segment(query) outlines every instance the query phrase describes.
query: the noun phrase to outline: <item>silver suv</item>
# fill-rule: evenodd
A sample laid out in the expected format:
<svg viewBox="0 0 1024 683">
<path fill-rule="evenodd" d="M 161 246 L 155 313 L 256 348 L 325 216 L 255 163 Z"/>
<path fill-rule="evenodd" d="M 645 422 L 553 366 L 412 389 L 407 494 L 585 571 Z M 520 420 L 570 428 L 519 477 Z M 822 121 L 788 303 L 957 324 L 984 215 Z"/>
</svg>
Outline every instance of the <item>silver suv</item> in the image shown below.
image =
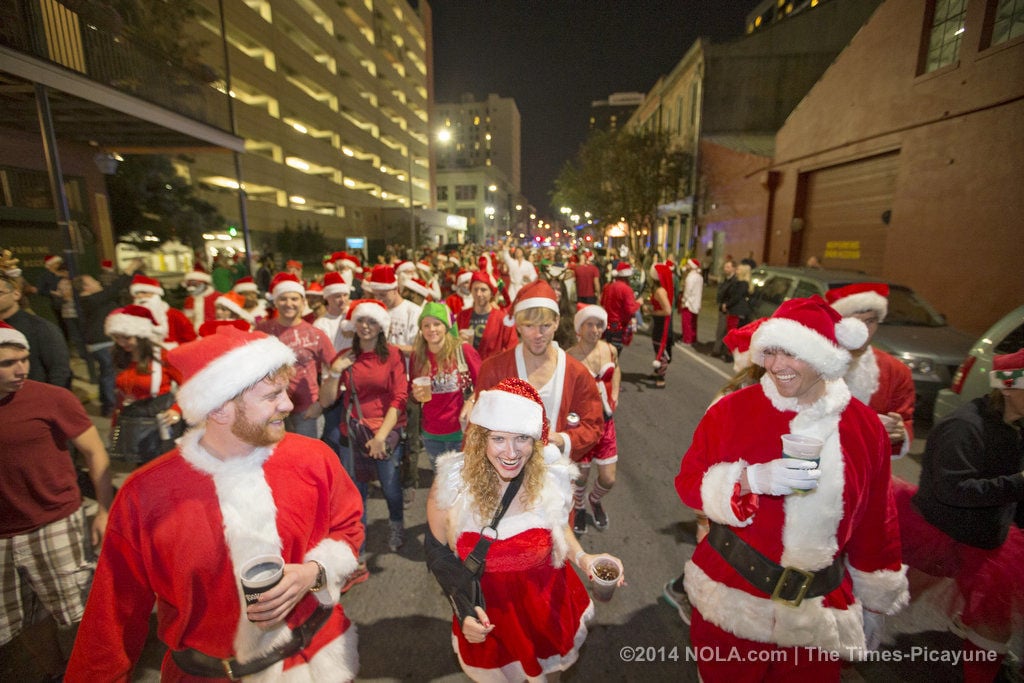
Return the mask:
<svg viewBox="0 0 1024 683">
<path fill-rule="evenodd" d="M 874 336 L 873 345 L 899 359 L 911 369 L 917 397 L 915 415 L 922 419 L 930 417 L 938 390 L 949 386 L 953 375 L 971 347 L 973 338 L 948 325 L 944 317 L 935 311 L 931 305 L 906 286 L 888 282 L 890 289 L 887 317 Z M 750 299 L 755 317 L 770 316 L 783 301 L 819 294 L 823 296 L 827 290 L 856 282 L 887 282 L 882 279 L 854 271 L 762 266 L 751 273 L 755 290 Z"/>
</svg>

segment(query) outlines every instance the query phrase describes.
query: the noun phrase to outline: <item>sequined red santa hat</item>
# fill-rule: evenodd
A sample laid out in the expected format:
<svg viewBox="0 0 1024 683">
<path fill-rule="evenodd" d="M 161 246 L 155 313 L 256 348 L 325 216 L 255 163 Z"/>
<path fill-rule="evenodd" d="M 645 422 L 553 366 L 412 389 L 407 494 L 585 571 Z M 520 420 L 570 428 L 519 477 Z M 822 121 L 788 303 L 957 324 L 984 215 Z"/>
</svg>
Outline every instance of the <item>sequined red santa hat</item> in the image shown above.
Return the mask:
<svg viewBox="0 0 1024 683">
<path fill-rule="evenodd" d="M 235 293 L 258 292 L 258 287 L 252 276 L 244 276 L 236 281 L 232 289 Z"/>
<path fill-rule="evenodd" d="M 323 282 L 323 296 L 326 297 L 335 294 L 348 294 L 352 291 L 349 284 L 345 283 L 340 273 L 335 271 L 326 273 Z"/>
<path fill-rule="evenodd" d="M 424 281 L 418 278 L 407 278 L 402 284 L 403 287 L 424 297 L 429 297 L 433 295 L 432 291 Z"/>
<path fill-rule="evenodd" d="M 574 317 L 574 329 L 578 335 L 583 324 L 587 319 L 596 318 L 600 320 L 603 327 L 607 327 L 608 321 L 607 311 L 601 306 L 594 304 L 577 304 L 578 309 Z"/>
<path fill-rule="evenodd" d="M 868 335 L 866 326 L 857 318 L 844 318 L 821 297 L 815 295 L 807 298 L 792 299 L 783 303 L 753 334 L 751 342 L 751 357 L 753 362 L 763 366 L 765 349 L 779 349 L 809 364 L 826 379 L 833 380 L 843 377 L 851 359 L 850 350 L 858 349 L 866 343 Z"/>
<path fill-rule="evenodd" d="M 831 289 L 826 292 L 826 299 L 830 305 L 844 317 L 849 317 L 857 313 L 872 312 L 876 313 L 880 323 L 884 320 L 887 314 L 889 289 L 889 285 L 882 283 L 854 283 L 845 286 Z"/>
<path fill-rule="evenodd" d="M 0 345 L 7 344 L 11 344 L 24 347 L 26 350 L 30 349 L 29 343 L 25 335 L 4 321 L 0 321 Z"/>
<path fill-rule="evenodd" d="M 133 304 L 113 310 L 106 318 L 104 322 L 104 332 L 108 337 L 116 334 L 130 337 L 145 338 L 158 343 L 162 340 L 162 336 L 158 330 L 158 324 L 151 310 L 143 306 Z"/>
<path fill-rule="evenodd" d="M 1004 389 L 1024 389 L 1024 347 L 1014 353 L 995 356 L 993 360 L 993 369 L 990 373 L 990 387 Z"/>
<path fill-rule="evenodd" d="M 217 328 L 214 333 L 170 350 L 167 355 L 168 363 L 179 370 L 184 380 L 177 393 L 177 402 L 186 421 L 193 426 L 203 422 L 209 414 L 281 368 L 296 363 L 294 352 L 275 337 L 258 332 L 245 332 L 229 324 Z"/>
<path fill-rule="evenodd" d="M 233 319 L 229 320 L 213 320 L 204 322 L 198 329 L 198 335 L 201 337 L 206 337 L 216 333 L 221 328 L 227 326 L 233 327 L 241 331 L 246 332 L 251 330 L 251 325 L 242 319 Z"/>
<path fill-rule="evenodd" d="M 388 291 L 397 288 L 398 284 L 396 274 L 393 266 L 385 264 L 379 264 L 374 266 L 368 278 L 364 280 L 364 287 L 376 292 Z"/>
<path fill-rule="evenodd" d="M 514 315 L 522 311 L 534 308 L 543 308 L 553 311 L 556 315 L 560 314 L 556 295 L 551 286 L 545 280 L 538 280 L 529 283 L 520 289 L 504 323 L 507 327 L 514 325 Z"/>
<path fill-rule="evenodd" d="M 305 288 L 302 283 L 296 275 L 285 272 L 279 272 L 273 278 L 270 285 L 270 290 L 271 298 L 275 299 L 280 296 L 287 293 L 297 293 L 305 295 Z"/>
<path fill-rule="evenodd" d="M 480 392 L 469 419 L 469 423 L 494 431 L 527 435 L 544 443 L 548 443 L 549 425 L 541 399 L 535 388 L 526 381 L 519 378 L 505 378 L 492 389 Z"/>
<path fill-rule="evenodd" d="M 362 318 L 369 318 L 378 323 L 385 337 L 389 331 L 391 319 L 386 306 L 380 301 L 373 299 L 359 299 L 351 302 L 345 317 L 340 326 L 343 332 L 353 332 L 355 328 L 355 322 Z"/>
<path fill-rule="evenodd" d="M 613 277 L 622 278 L 628 278 L 633 276 L 633 269 L 627 261 L 623 260 L 618 263 L 612 274 Z"/>
<path fill-rule="evenodd" d="M 245 300 L 242 295 L 235 292 L 229 292 L 219 296 L 215 301 L 215 306 L 220 306 L 230 311 L 236 315 L 242 320 L 250 324 L 255 320 L 252 314 L 244 308 Z"/>
<path fill-rule="evenodd" d="M 748 324 L 731 330 L 725 335 L 723 342 L 730 350 L 733 356 L 733 369 L 738 372 L 752 365 L 750 348 L 753 334 L 766 319 L 760 318 Z"/>
<path fill-rule="evenodd" d="M 202 266 L 197 264 L 194 268 L 194 270 L 188 273 L 183 279 L 187 282 L 200 282 L 208 284 L 212 284 L 212 277 L 204 270 Z"/>
<path fill-rule="evenodd" d="M 152 293 L 162 298 L 164 295 L 164 291 L 158 280 L 141 274 L 136 274 L 133 278 L 129 287 L 129 293 L 133 296 L 139 293 Z"/>
</svg>

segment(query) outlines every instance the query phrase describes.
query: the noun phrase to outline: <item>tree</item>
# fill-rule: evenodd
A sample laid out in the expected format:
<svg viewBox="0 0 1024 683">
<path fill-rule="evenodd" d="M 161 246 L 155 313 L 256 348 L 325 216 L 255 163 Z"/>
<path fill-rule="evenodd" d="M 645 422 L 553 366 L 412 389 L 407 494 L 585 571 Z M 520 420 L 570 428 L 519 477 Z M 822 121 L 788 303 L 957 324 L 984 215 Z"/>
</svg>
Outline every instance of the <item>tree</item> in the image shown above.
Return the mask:
<svg viewBox="0 0 1024 683">
<path fill-rule="evenodd" d="M 631 247 L 636 254 L 640 246 L 640 231 L 645 228 L 651 230 L 656 224 L 658 206 L 690 193 L 692 157 L 688 152 L 672 147 L 668 134 L 648 131 L 610 131 L 598 130 L 593 132 L 580 149 L 575 159 L 565 164 L 556 180 L 552 197 L 556 205 L 573 207 L 581 212 L 585 210 L 608 226 L 623 220 L 629 225 Z"/>
<path fill-rule="evenodd" d="M 130 238 L 131 234 L 145 235 L 151 232 L 159 241 L 151 242 L 154 246 L 172 237 L 176 237 L 183 243 L 197 248 L 203 244 L 202 233 L 222 230 L 225 220 L 213 205 L 197 197 L 193 187 L 176 172 L 169 157 L 158 155 L 127 155 L 119 165 L 116 174 L 109 177 L 107 186 L 110 200 L 111 218 L 115 233 L 119 239 Z"/>
</svg>

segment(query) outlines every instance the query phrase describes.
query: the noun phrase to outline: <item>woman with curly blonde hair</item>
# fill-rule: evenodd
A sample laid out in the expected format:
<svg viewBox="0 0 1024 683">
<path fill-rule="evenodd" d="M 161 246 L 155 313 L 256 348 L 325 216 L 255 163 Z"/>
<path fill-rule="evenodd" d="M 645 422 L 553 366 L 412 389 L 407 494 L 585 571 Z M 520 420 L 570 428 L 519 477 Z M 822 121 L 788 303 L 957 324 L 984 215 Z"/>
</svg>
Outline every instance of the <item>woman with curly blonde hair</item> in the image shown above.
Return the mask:
<svg viewBox="0 0 1024 683">
<path fill-rule="evenodd" d="M 570 557 L 581 571 L 589 575 L 598 556 L 583 551 L 568 522 L 572 503 L 571 480 L 578 474 L 575 466 L 547 439 L 549 429 L 540 396 L 530 384 L 518 378 L 506 378 L 492 390 L 481 392 L 470 416 L 463 452 L 445 454 L 437 460 L 437 474 L 427 502 L 428 532 L 425 538 L 427 565 L 447 595 L 454 609 L 452 643 L 465 673 L 474 680 L 558 679 L 559 673 L 575 663 L 594 610 L 586 589 L 568 561 Z M 485 556 L 481 570 L 474 574 L 463 561 L 471 554 Z M 491 530 L 496 511 L 505 505 L 504 514 Z"/>
</svg>

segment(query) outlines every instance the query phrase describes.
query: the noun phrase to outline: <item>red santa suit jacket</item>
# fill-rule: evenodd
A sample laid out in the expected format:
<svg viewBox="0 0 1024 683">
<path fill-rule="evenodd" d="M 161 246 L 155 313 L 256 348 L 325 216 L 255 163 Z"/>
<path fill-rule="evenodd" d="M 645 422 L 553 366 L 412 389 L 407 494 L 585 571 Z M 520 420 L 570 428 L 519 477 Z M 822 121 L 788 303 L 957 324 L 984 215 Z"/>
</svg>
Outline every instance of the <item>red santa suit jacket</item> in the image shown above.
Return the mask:
<svg viewBox="0 0 1024 683">
<path fill-rule="evenodd" d="M 208 289 L 198 296 L 187 296 L 184 303 L 184 314 L 191 321 L 196 332 L 205 321 L 212 321 L 216 319 L 216 310 L 215 301 L 222 294 L 208 286 Z"/>
<path fill-rule="evenodd" d="M 490 313 L 477 351 L 483 361 L 500 352 L 514 348 L 518 343 L 518 336 L 514 327 L 505 325 L 504 320 L 506 313 L 500 309 L 494 309 Z M 460 310 L 456 317 L 456 322 L 458 330 L 469 329 L 473 310 L 472 305 Z"/>
<path fill-rule="evenodd" d="M 562 433 L 566 443 L 562 454 L 577 462 L 598 443 L 604 429 L 603 407 L 593 377 L 583 364 L 556 346 L 558 357 L 556 369 L 551 381 L 555 383 L 552 406 L 545 403 L 545 412 L 551 424 L 553 431 Z M 491 357 L 483 362 L 477 380 L 477 392 L 494 388 L 503 378 L 516 377 L 527 380 L 522 347 L 520 343 L 515 347 Z M 579 418 L 579 424 L 573 427 L 569 425 L 567 418 L 570 413 L 575 413 Z"/>
<path fill-rule="evenodd" d="M 913 439 L 913 420 L 916 394 L 911 371 L 906 365 L 887 353 L 870 346 L 868 351 L 853 359 L 844 378 L 853 396 L 869 406 L 879 414 L 898 413 L 902 418 L 907 437 L 903 442 L 892 443 L 892 455 L 897 458 L 906 454 Z"/>
<path fill-rule="evenodd" d="M 609 328 L 613 322 L 618 324 L 621 328 L 628 326 L 640 305 L 634 293 L 625 280 L 616 278 L 604 288 L 601 297 L 600 304 L 608 313 Z"/>
<path fill-rule="evenodd" d="M 768 375 L 759 383 L 728 395 L 710 407 L 697 428 L 674 483 L 681 499 L 689 507 L 702 510 L 714 522 L 725 525 L 766 557 L 783 566 L 815 571 L 831 565 L 836 557 L 844 557 L 847 570 L 840 586 L 825 596 L 806 598 L 796 607 L 771 600 L 770 594 L 752 586 L 706 541 L 701 541 L 685 570 L 685 586 L 690 600 L 708 621 L 744 639 L 781 645 L 817 647 L 855 660 L 865 646 L 861 606 L 887 614 L 895 613 L 909 602 L 905 569 L 901 564 L 900 538 L 890 481 L 889 443 L 881 424 L 871 409 L 852 399 L 844 381 L 827 382 L 825 395 L 811 406 L 799 407 L 795 398 L 781 397 Z M 746 465 L 767 462 L 781 457 L 781 436 L 788 432 L 814 436 L 825 441 L 820 460 L 821 477 L 817 489 L 805 495 L 772 496 L 740 493 L 739 479 Z"/>
<path fill-rule="evenodd" d="M 357 553 L 364 536 L 361 498 L 334 453 L 319 441 L 289 433 L 275 446 L 258 448 L 243 459 L 221 462 L 200 446 L 201 427 L 183 435 L 179 447 L 132 474 L 121 489 L 110 512 L 107 531 L 86 609 L 66 675 L 66 681 L 126 681 L 145 644 L 152 605 L 156 600 L 158 637 L 172 650 L 193 648 L 213 657 L 248 661 L 290 637 L 290 630 L 305 621 L 320 604 L 333 606 L 333 613 L 306 649 L 247 680 L 285 680 L 348 681 L 357 675 L 356 637 L 338 601 L 341 585 L 357 565 Z M 264 633 L 246 618 L 237 569 L 251 557 L 266 553 L 281 554 L 287 564 L 318 560 L 326 569 L 328 586 L 300 601 L 283 625 Z M 163 659 L 161 681 L 188 679 L 168 655 Z"/>
</svg>

